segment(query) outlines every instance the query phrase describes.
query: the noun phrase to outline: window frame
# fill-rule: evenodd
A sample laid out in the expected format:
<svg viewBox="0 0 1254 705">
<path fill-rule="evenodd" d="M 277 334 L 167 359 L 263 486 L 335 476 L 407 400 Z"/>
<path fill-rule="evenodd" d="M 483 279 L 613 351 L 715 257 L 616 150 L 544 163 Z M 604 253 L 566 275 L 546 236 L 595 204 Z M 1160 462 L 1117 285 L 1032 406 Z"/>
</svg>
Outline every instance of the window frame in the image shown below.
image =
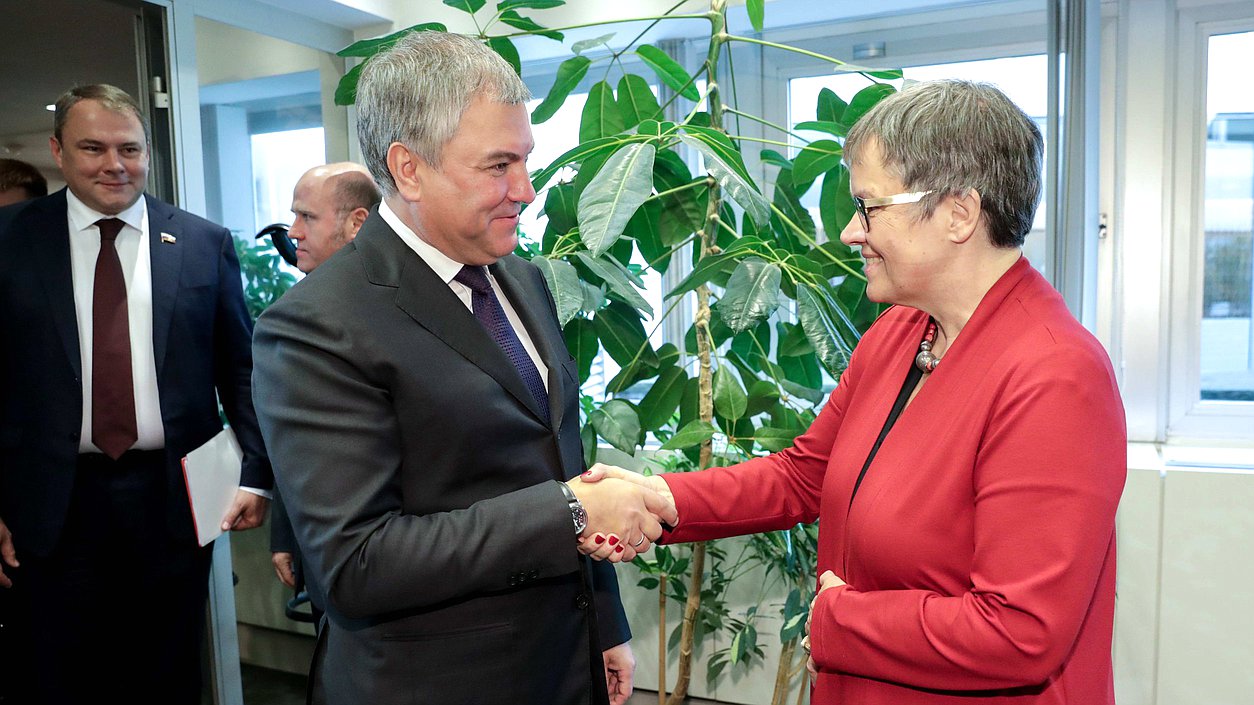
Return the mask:
<svg viewBox="0 0 1254 705">
<path fill-rule="evenodd" d="M 1175 160 L 1169 171 L 1170 184 L 1169 275 L 1167 378 L 1157 377 L 1167 388 L 1166 417 L 1163 421 L 1162 439 L 1171 444 L 1187 445 L 1219 441 L 1254 441 L 1254 403 L 1201 399 L 1201 335 L 1205 254 L 1204 202 L 1205 179 L 1207 74 L 1209 63 L 1209 38 L 1216 35 L 1254 31 L 1254 8 L 1237 4 L 1225 4 L 1181 10 L 1178 16 L 1177 41 L 1176 99 L 1172 131 Z"/>
</svg>

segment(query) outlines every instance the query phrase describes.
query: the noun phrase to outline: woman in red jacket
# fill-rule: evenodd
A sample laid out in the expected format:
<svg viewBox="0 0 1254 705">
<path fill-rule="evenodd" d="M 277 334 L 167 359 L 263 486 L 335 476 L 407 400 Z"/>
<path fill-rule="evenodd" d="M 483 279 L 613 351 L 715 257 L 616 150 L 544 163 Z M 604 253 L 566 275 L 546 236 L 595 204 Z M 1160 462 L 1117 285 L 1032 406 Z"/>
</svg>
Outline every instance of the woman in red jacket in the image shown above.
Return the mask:
<svg viewBox="0 0 1254 705">
<path fill-rule="evenodd" d="M 853 127 L 844 146 L 858 213 L 841 235 L 842 242 L 861 247 L 869 299 L 893 304 L 866 333 L 823 411 L 792 448 L 728 468 L 635 479 L 672 494 L 681 520 L 666 542 L 695 541 L 790 527 L 819 519 L 818 586 L 807 637 L 814 683 L 812 702 L 824 705 L 1040 704 L 1107 705 L 1114 702 L 1111 656 L 1115 584 L 1115 514 L 1126 474 L 1126 432 L 1122 405 L 1108 355 L 1020 252 L 1040 196 L 1042 138 L 1036 125 L 993 86 L 942 80 L 914 85 L 882 101 Z M 617 559 L 604 544 L 589 543 L 584 552 Z"/>
</svg>

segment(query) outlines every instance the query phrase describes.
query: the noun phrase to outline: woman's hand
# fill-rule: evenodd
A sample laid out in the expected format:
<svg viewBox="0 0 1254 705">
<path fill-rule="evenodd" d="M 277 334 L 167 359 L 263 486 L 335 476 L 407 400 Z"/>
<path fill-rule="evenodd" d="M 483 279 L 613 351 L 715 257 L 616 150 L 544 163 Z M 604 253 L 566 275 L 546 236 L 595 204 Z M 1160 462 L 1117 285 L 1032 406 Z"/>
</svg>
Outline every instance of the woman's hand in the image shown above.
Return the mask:
<svg viewBox="0 0 1254 705">
<path fill-rule="evenodd" d="M 812 626 L 812 621 L 815 608 L 820 596 L 826 591 L 833 588 L 847 584 L 833 572 L 829 570 L 823 573 L 819 579 L 819 589 L 811 603 L 804 636 L 801 643 L 807 654 L 807 663 L 806 667 L 812 679 L 817 677 L 817 667 L 811 654 L 810 637 Z"/>
</svg>

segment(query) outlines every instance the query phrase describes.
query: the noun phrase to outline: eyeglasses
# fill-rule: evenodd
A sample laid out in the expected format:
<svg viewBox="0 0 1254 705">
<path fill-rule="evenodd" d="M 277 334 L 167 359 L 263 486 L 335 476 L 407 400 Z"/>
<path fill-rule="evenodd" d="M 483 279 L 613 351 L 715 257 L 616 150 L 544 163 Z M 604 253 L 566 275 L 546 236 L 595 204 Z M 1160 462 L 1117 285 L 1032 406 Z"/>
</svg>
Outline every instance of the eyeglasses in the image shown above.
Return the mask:
<svg viewBox="0 0 1254 705">
<path fill-rule="evenodd" d="M 920 201 L 925 197 L 935 192 L 935 190 L 905 193 L 884 197 L 865 199 L 853 195 L 853 200 L 865 232 L 870 233 L 869 210 L 894 205 L 916 203 Z"/>
</svg>

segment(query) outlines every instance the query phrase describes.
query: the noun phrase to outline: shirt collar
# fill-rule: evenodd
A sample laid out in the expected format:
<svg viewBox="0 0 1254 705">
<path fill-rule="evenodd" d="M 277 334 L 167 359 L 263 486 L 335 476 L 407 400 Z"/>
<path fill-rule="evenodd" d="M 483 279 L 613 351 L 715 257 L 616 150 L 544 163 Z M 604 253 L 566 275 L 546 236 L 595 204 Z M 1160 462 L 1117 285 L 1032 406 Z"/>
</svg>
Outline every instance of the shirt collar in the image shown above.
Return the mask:
<svg viewBox="0 0 1254 705">
<path fill-rule="evenodd" d="M 96 221 L 112 217 L 123 221 L 126 225 L 136 229 L 142 233 L 147 214 L 146 207 L 146 196 L 141 193 L 137 201 L 129 207 L 114 216 L 110 216 L 96 211 L 88 206 L 67 187 L 66 189 L 68 221 L 72 232 L 80 232 L 95 226 Z"/>
<path fill-rule="evenodd" d="M 465 265 L 450 258 L 435 247 L 415 234 L 390 207 L 385 199 L 380 205 L 379 210 L 380 215 L 402 240 L 409 247 L 448 285 Z"/>
</svg>

